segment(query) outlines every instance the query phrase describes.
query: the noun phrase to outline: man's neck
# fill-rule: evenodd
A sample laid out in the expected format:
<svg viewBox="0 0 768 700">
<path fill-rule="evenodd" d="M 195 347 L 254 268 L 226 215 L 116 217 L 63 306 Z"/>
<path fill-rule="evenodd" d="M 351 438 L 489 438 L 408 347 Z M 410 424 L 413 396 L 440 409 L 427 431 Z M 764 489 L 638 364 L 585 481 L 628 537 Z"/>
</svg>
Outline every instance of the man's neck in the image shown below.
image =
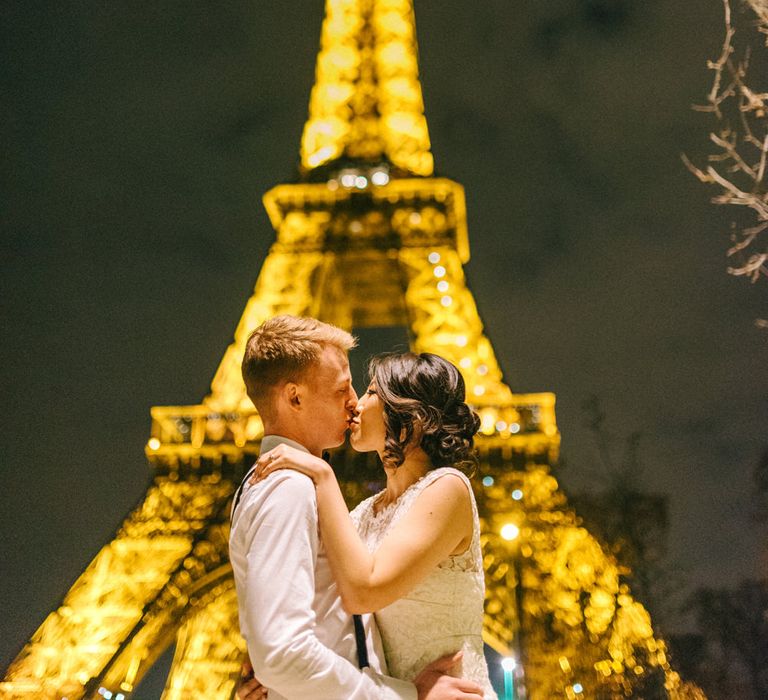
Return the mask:
<svg viewBox="0 0 768 700">
<path fill-rule="evenodd" d="M 305 449 L 312 455 L 321 457 L 323 449 L 309 443 L 305 436 L 298 433 L 293 429 L 287 426 L 276 424 L 269 424 L 265 423 L 264 428 L 264 436 L 267 436 L 289 440 Z"/>
</svg>

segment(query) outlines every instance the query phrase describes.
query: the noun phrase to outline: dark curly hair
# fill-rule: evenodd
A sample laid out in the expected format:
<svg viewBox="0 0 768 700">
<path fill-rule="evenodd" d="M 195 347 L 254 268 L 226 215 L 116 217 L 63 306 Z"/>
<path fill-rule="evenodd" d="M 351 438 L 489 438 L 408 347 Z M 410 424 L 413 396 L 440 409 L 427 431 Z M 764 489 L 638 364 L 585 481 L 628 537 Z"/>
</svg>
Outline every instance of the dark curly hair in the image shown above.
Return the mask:
<svg viewBox="0 0 768 700">
<path fill-rule="evenodd" d="M 396 468 L 403 464 L 407 447 L 415 441 L 428 455 L 433 468 L 452 466 L 471 475 L 477 466 L 477 458 L 474 451 L 474 437 L 480 426 L 480 419 L 465 401 L 465 385 L 462 375 L 454 365 L 437 355 L 429 353 L 416 354 L 407 352 L 382 354 L 371 359 L 368 369 L 369 378 L 375 383 L 377 394 L 382 402 L 386 432 L 383 459 L 385 466 Z"/>
</svg>

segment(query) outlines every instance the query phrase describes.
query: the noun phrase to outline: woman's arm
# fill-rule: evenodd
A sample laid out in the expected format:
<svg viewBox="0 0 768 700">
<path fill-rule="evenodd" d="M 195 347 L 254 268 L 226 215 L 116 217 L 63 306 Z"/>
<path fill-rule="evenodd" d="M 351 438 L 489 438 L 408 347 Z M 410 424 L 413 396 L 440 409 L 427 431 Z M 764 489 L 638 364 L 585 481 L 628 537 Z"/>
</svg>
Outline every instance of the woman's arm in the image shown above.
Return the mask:
<svg viewBox="0 0 768 700">
<path fill-rule="evenodd" d="M 472 531 L 472 512 L 469 494 L 465 483 L 457 476 L 448 474 L 436 480 L 420 494 L 409 511 L 387 535 L 375 553 L 369 553 L 354 527 L 333 471 L 324 461 L 289 447 L 281 445 L 260 458 L 256 473 L 260 479 L 276 469 L 290 468 L 309 475 L 316 484 L 321 534 L 344 607 L 350 613 L 373 612 L 404 596 L 442 561 L 452 554 L 461 543 L 467 540 Z"/>
<path fill-rule="evenodd" d="M 316 482 L 321 533 L 332 570 L 337 582 L 344 607 L 350 614 L 376 611 L 403 597 L 441 562 L 451 555 L 472 530 L 472 514 L 468 491 L 459 477 L 448 475 L 438 479 L 420 494 L 409 511 L 386 536 L 376 551 L 371 555 L 361 541 L 349 517 L 335 477 L 332 473 Z"/>
</svg>

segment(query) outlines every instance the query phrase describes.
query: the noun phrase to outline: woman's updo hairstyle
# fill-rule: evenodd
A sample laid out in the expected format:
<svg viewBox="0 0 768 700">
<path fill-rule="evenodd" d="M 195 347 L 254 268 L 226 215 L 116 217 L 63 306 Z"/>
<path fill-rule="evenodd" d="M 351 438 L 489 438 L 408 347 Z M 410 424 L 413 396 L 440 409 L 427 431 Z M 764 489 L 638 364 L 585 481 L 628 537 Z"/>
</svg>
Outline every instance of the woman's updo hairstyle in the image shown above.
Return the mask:
<svg viewBox="0 0 768 700">
<path fill-rule="evenodd" d="M 386 432 L 383 460 L 385 466 L 396 468 L 403 464 L 408 447 L 415 441 L 427 454 L 434 468 L 451 466 L 471 474 L 477 466 L 477 458 L 474 452 L 474 437 L 480 426 L 480 419 L 465 401 L 465 385 L 462 375 L 454 365 L 437 355 L 429 353 L 416 354 L 408 352 L 383 354 L 372 358 L 369 364 L 369 376 L 383 405 L 384 420 Z"/>
</svg>

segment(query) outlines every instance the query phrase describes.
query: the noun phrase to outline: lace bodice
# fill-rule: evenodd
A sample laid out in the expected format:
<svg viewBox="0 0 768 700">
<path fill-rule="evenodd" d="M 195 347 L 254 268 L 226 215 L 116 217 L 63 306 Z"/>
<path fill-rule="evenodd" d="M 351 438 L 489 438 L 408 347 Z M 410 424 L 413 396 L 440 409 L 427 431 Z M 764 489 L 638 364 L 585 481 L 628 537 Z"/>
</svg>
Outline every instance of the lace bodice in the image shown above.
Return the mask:
<svg viewBox="0 0 768 700">
<path fill-rule="evenodd" d="M 377 549 L 390 529 L 407 513 L 422 491 L 438 479 L 450 474 L 458 476 L 466 484 L 472 504 L 473 528 L 471 542 L 465 552 L 447 558 L 404 597 L 374 613 L 381 634 L 390 675 L 405 680 L 413 680 L 426 664 L 443 655 L 463 650 L 464 656 L 456 675 L 475 681 L 485 688 L 484 700 L 496 700 L 496 695 L 491 686 L 483 653 L 482 633 L 484 584 L 478 513 L 470 482 L 464 474 L 454 468 L 446 467 L 433 470 L 411 486 L 394 502 L 374 514 L 374 504 L 379 494 L 362 501 L 352 512 L 351 516 L 363 541 L 371 553 Z"/>
</svg>

